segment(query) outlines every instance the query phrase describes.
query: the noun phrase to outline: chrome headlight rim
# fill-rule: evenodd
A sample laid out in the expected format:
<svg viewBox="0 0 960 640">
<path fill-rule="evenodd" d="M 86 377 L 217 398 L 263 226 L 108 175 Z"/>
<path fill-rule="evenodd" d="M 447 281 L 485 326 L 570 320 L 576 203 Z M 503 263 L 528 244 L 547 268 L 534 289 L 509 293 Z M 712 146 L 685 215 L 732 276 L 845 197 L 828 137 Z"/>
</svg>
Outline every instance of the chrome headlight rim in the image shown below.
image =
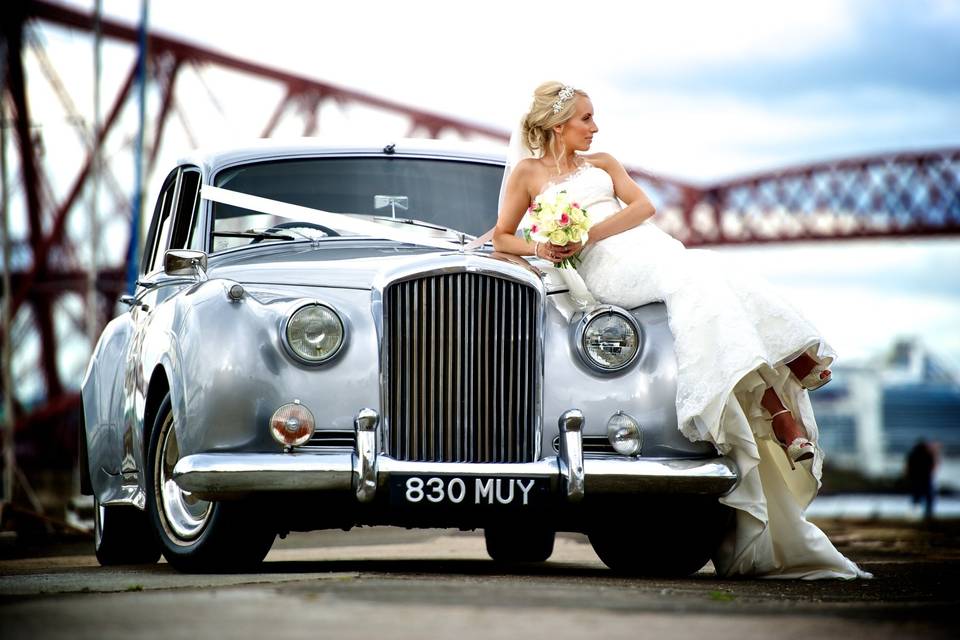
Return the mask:
<svg viewBox="0 0 960 640">
<path fill-rule="evenodd" d="M 634 316 L 628 310 L 612 305 L 598 305 L 583 314 L 576 326 L 574 333 L 574 346 L 582 362 L 594 371 L 601 373 L 615 373 L 624 371 L 636 362 L 643 350 L 645 337 L 641 326 Z M 633 355 L 625 362 L 617 366 L 612 367 L 603 365 L 590 356 L 584 344 L 584 336 L 587 329 L 593 321 L 604 315 L 616 315 L 623 319 L 632 329 L 636 335 L 637 347 Z"/>
<path fill-rule="evenodd" d="M 299 363 L 311 366 L 318 366 L 327 364 L 334 360 L 343 350 L 348 338 L 347 324 L 341 314 L 331 305 L 318 300 L 300 300 L 291 306 L 283 318 L 280 325 L 280 340 L 285 350 L 290 357 Z M 311 307 L 320 307 L 329 311 L 339 324 L 340 332 L 340 338 L 339 343 L 331 352 L 321 359 L 314 359 L 305 357 L 296 350 L 291 343 L 288 333 L 289 326 L 294 317 L 301 311 Z"/>
</svg>

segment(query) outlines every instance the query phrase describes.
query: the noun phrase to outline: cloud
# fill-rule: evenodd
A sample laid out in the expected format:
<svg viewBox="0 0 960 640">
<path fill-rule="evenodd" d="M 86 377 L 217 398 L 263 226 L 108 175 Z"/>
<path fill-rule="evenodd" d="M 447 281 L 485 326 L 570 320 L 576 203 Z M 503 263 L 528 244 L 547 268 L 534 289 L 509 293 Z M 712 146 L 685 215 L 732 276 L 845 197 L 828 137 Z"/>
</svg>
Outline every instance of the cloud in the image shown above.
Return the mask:
<svg viewBox="0 0 960 640">
<path fill-rule="evenodd" d="M 955 275 L 960 272 L 960 244 L 952 238 L 913 240 L 909 239 L 813 243 L 747 248 L 728 248 L 723 250 L 744 269 L 762 261 L 765 276 L 789 286 L 803 286 L 811 282 L 822 283 L 818 286 L 831 286 L 874 290 L 879 295 L 921 295 L 940 294 L 950 299 L 960 308 L 960 280 Z"/>
<path fill-rule="evenodd" d="M 608 81 L 619 88 L 613 122 L 629 122 L 631 113 L 636 124 L 634 146 L 646 149 L 651 159 L 641 158 L 641 165 L 671 174 L 712 181 L 754 171 L 819 160 L 909 149 L 934 148 L 960 144 L 960 63 L 960 3 L 934 2 L 837 2 L 829 7 L 775 4 L 750 16 L 733 11 L 711 17 L 721 37 L 703 35 L 707 43 L 691 47 L 694 56 L 665 45 L 655 64 L 627 64 L 613 71 Z M 745 35 L 738 19 L 763 35 Z M 714 40 L 732 42 L 730 50 L 717 49 Z M 696 12 L 691 19 L 697 32 L 701 21 Z M 618 142 L 619 151 L 629 153 L 629 144 Z"/>
<path fill-rule="evenodd" d="M 806 40 L 810 35 L 796 24 L 781 34 L 784 41 L 766 44 L 760 51 L 746 45 L 740 51 L 761 54 L 738 57 L 701 57 L 696 64 L 680 68 L 669 66 L 657 68 L 633 67 L 621 75 L 622 82 L 639 90 L 659 90 L 698 94 L 731 95 L 779 105 L 793 101 L 799 96 L 826 92 L 848 94 L 880 89 L 891 91 L 952 97 L 960 96 L 960 64 L 955 63 L 960 57 L 960 11 L 941 10 L 935 13 L 937 19 L 931 19 L 931 9 L 940 6 L 934 2 L 870 2 L 845 5 L 855 11 L 846 24 L 851 28 L 834 39 L 818 38 L 815 46 L 804 49 L 801 55 L 784 55 L 783 50 L 796 50 L 796 40 Z M 830 31 L 829 16 L 822 16 L 824 28 Z M 770 29 L 771 24 L 757 20 L 762 30 Z"/>
</svg>

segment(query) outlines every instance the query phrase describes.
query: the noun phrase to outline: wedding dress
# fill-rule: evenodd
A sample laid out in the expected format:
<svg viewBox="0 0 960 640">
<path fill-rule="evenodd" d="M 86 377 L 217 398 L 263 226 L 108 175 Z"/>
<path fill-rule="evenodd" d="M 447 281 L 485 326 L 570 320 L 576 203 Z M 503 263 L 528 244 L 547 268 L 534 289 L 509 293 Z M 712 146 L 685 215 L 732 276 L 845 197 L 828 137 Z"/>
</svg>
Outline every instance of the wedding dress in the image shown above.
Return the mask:
<svg viewBox="0 0 960 640">
<path fill-rule="evenodd" d="M 679 430 L 692 441 L 706 440 L 735 461 L 740 471 L 740 483 L 720 501 L 735 509 L 735 524 L 713 561 L 720 576 L 748 575 L 778 578 L 853 578 L 870 576 L 837 551 L 824 533 L 804 518 L 804 511 L 819 490 L 823 456 L 819 446 L 811 468 L 799 464 L 792 471 L 771 429 L 769 415 L 759 403 L 766 388 L 772 386 L 815 444 L 819 435 L 808 395 L 785 364 L 804 352 L 827 366 L 836 356 L 814 327 L 767 283 L 747 273 L 734 272 L 717 252 L 688 249 L 649 221 L 585 248 L 577 271 L 596 300 L 630 309 L 656 300 L 665 302 L 674 339 L 678 371 L 676 404 Z M 610 177 L 605 170 L 587 163 L 569 175 L 547 185 L 543 193 L 549 197 L 562 189 L 588 213 L 592 225 L 621 210 Z"/>
</svg>

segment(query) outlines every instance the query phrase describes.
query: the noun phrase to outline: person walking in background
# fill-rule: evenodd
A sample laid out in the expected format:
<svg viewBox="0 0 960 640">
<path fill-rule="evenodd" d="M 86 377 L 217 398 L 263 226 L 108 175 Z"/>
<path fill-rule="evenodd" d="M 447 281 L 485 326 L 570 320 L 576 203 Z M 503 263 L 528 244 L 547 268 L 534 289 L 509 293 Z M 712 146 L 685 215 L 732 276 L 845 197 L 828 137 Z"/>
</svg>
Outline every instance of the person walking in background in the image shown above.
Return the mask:
<svg viewBox="0 0 960 640">
<path fill-rule="evenodd" d="M 934 483 L 934 473 L 938 460 L 938 452 L 936 444 L 921 438 L 908 453 L 906 469 L 907 480 L 914 505 L 919 505 L 922 499 L 924 503 L 924 517 L 926 521 L 933 518 L 935 494 Z"/>
</svg>

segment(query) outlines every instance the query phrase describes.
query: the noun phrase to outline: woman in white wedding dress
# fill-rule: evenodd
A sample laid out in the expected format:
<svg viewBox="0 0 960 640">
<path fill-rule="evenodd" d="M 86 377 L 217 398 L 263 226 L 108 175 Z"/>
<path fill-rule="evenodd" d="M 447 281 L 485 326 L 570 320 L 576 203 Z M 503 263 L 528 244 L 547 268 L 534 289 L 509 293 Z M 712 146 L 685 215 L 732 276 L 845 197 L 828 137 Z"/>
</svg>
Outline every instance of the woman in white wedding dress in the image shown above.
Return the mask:
<svg viewBox="0 0 960 640">
<path fill-rule="evenodd" d="M 676 407 L 680 431 L 691 440 L 707 440 L 737 463 L 741 479 L 735 489 L 720 500 L 736 510 L 735 524 L 713 561 L 720 576 L 749 575 L 780 578 L 843 578 L 870 577 L 836 550 L 824 533 L 804 518 L 804 511 L 819 490 L 822 461 L 816 424 L 807 391 L 829 382 L 834 353 L 812 325 L 786 300 L 759 278 L 732 270 L 718 253 L 688 249 L 649 221 L 655 210 L 646 195 L 612 156 L 604 153 L 586 154 L 597 131 L 591 101 L 585 92 L 551 81 L 538 87 L 531 107 L 511 143 L 516 155 L 527 156 L 508 169 L 493 244 L 498 251 L 535 256 L 558 263 L 579 251 L 582 262 L 576 270 L 597 300 L 629 308 L 655 301 L 665 301 L 678 364 Z M 530 242 L 515 234 L 535 196 L 562 190 L 589 213 L 591 224 L 587 243 L 562 246 Z"/>
</svg>

